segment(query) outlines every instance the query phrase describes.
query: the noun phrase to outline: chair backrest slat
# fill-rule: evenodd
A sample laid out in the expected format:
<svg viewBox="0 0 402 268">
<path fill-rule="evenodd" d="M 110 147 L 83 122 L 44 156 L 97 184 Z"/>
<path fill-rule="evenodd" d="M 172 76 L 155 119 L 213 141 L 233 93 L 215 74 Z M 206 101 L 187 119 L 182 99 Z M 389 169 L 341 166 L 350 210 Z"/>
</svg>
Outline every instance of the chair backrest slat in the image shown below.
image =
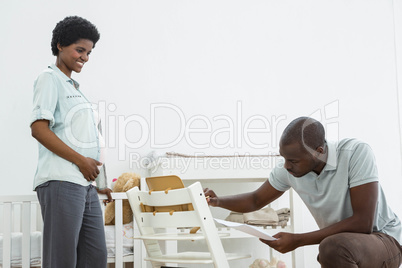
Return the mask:
<svg viewBox="0 0 402 268">
<path fill-rule="evenodd" d="M 150 226 L 154 228 L 171 228 L 178 227 L 176 228 L 185 227 L 193 227 L 199 225 L 199 221 L 197 217 L 198 217 L 195 211 L 178 211 L 171 214 L 171 216 L 169 212 L 156 212 L 155 215 L 151 212 L 143 213 L 141 214 L 141 221 L 137 223 L 143 226 Z"/>
<path fill-rule="evenodd" d="M 168 192 L 162 191 L 155 191 L 151 192 L 139 191 L 138 194 L 139 201 L 145 205 L 152 206 L 170 206 L 191 203 L 191 199 L 188 192 L 186 188 L 177 189 L 166 191 Z"/>
</svg>

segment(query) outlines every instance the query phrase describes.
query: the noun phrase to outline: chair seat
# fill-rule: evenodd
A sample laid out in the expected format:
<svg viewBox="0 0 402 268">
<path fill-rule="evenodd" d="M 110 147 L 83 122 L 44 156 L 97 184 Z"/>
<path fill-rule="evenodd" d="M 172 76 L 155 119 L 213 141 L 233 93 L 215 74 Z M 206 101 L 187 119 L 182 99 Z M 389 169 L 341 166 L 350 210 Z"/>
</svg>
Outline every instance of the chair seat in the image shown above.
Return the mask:
<svg viewBox="0 0 402 268">
<path fill-rule="evenodd" d="M 164 255 L 156 257 L 146 257 L 145 260 L 150 261 L 163 262 L 167 263 L 172 262 L 170 263 L 193 264 L 209 264 L 213 263 L 210 253 L 206 252 L 179 252 L 181 253 L 174 254 Z M 242 259 L 252 257 L 248 254 L 243 255 L 234 253 L 226 253 L 226 257 L 228 261 Z"/>
</svg>

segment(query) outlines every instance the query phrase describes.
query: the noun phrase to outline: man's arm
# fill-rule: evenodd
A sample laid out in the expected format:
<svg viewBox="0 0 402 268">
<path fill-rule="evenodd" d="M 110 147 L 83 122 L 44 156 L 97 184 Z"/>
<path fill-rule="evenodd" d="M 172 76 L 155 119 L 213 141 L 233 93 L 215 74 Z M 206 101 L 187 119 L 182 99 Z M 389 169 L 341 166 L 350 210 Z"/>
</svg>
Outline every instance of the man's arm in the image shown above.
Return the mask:
<svg viewBox="0 0 402 268">
<path fill-rule="evenodd" d="M 211 190 L 207 188 L 204 191 L 206 197 L 209 205 L 214 206 L 221 207 L 232 211 L 245 213 L 257 210 L 261 208 L 275 200 L 279 197 L 284 193 L 275 189 L 267 180 L 256 190 L 252 192 L 236 195 L 227 196 L 223 197 L 219 197 Z"/>
<path fill-rule="evenodd" d="M 293 250 L 299 247 L 309 245 L 318 244 L 325 238 L 334 234 L 345 232 L 362 233 L 366 233 L 368 234 L 372 232 L 373 225 L 378 196 L 378 182 L 373 182 L 365 184 L 350 189 L 351 203 L 353 211 L 353 215 L 337 223 L 317 231 L 301 234 L 279 233 L 273 236 L 278 239 L 274 241 L 268 241 L 263 240 L 261 241 L 280 252 L 285 253 Z"/>
<path fill-rule="evenodd" d="M 83 156 L 75 151 L 67 145 L 54 134 L 49 128 L 49 120 L 36 120 L 31 126 L 31 132 L 33 137 L 45 147 L 52 152 L 61 157 L 77 165 L 80 171 L 84 177 L 87 181 L 94 181 L 99 173 L 98 165 L 102 165 L 103 164 L 94 159 Z"/>
</svg>

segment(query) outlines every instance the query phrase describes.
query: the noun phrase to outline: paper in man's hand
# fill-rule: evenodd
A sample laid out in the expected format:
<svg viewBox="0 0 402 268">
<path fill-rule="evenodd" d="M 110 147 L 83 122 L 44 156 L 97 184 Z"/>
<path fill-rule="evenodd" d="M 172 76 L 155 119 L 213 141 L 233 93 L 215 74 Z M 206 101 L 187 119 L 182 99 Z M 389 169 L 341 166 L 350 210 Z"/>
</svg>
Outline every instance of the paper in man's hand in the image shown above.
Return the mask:
<svg viewBox="0 0 402 268">
<path fill-rule="evenodd" d="M 239 223 L 227 221 L 219 219 L 213 219 L 217 222 L 228 227 L 236 229 L 246 233 L 257 237 L 266 240 L 271 240 L 269 241 L 276 240 L 276 239 L 259 228 L 255 226 Z"/>
</svg>

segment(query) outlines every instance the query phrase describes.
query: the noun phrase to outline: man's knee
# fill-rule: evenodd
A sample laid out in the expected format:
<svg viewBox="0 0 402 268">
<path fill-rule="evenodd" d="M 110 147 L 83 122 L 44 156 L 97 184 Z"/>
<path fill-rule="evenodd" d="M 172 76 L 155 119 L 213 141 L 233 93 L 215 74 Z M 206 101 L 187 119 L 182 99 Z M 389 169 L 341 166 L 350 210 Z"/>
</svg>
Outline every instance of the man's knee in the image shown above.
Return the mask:
<svg viewBox="0 0 402 268">
<path fill-rule="evenodd" d="M 322 265 L 324 267 L 338 267 L 332 265 L 340 265 L 340 263 L 346 263 L 351 266 L 354 262 L 351 250 L 353 246 L 347 238 L 347 234 L 336 234 L 338 235 L 333 235 L 326 238 L 320 243 L 319 247 L 319 251 L 318 260 Z"/>
<path fill-rule="evenodd" d="M 323 240 L 322 241 L 319 246 L 319 255 L 318 257 L 320 262 L 328 260 L 328 259 L 333 257 L 334 253 L 337 249 L 337 245 L 333 242 L 337 242 L 338 241 L 331 236 L 329 237 L 328 237 Z"/>
</svg>

